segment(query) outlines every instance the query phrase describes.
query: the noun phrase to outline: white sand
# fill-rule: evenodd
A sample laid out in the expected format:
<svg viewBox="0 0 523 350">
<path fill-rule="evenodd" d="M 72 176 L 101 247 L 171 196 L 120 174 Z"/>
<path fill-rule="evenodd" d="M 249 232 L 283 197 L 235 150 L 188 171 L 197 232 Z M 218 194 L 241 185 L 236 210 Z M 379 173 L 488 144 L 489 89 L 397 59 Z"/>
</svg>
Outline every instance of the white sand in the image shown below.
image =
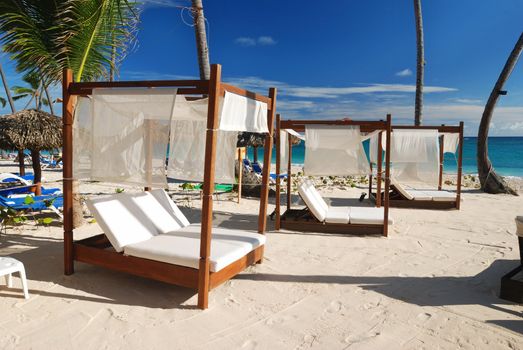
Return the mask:
<svg viewBox="0 0 523 350">
<path fill-rule="evenodd" d="M 514 217 L 523 213 L 523 197 L 484 194 L 466 188 L 461 211 L 440 211 L 391 209 L 395 221 L 389 238 L 274 232 L 270 221 L 264 264 L 254 266 L 210 293 L 210 309 L 202 311 L 195 308 L 196 298 L 194 291 L 78 263 L 74 276 L 63 276 L 62 233 L 60 225 L 36 228 L 32 224 L 12 229 L 0 236 L 0 256 L 9 255 L 24 262 L 28 276 L 31 299 L 23 300 L 17 277 L 13 289 L 7 289 L 0 278 L 0 349 L 200 349 L 384 349 L 523 349 L 523 306 L 498 299 L 500 277 L 517 265 L 518 253 Z M 231 228 L 256 228 L 258 200 L 244 199 L 239 205 L 225 196 L 215 203 L 215 225 Z M 198 194 L 176 196 L 190 220 L 195 222 L 200 214 Z M 342 190 L 332 187 L 321 191 L 337 205 L 342 205 L 346 198 L 358 196 L 363 189 Z M 116 186 L 82 185 L 82 192 L 93 194 L 114 192 Z M 62 175 L 56 171 L 46 171 L 44 176 L 49 180 L 57 179 Z M 15 170 L 0 162 L 0 171 Z M 269 213 L 274 209 L 272 198 Z"/>
</svg>

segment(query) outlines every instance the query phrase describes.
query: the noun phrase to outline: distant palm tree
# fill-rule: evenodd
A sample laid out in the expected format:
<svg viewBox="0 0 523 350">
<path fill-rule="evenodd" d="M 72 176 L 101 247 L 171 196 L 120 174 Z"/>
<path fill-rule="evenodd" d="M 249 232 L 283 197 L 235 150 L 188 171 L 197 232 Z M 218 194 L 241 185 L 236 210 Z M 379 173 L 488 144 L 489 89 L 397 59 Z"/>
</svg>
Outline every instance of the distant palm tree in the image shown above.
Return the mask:
<svg viewBox="0 0 523 350">
<path fill-rule="evenodd" d="M 202 0 L 192 0 L 192 10 L 196 41 L 199 66 L 200 79 L 205 80 L 210 79 L 210 69 L 209 52 L 207 42 L 207 37 L 206 33 L 205 20 Z"/>
<path fill-rule="evenodd" d="M 37 75 L 48 84 L 61 82 L 63 68 L 70 68 L 74 71 L 76 81 L 108 78 L 110 69 L 113 65 L 111 59 L 114 47 L 118 62 L 124 57 L 133 39 L 137 21 L 136 4 L 127 0 L 11 0 L 9 1 L 0 1 L 0 41 L 4 44 L 3 48 L 15 62 L 18 71 Z"/>
<path fill-rule="evenodd" d="M 49 106 L 50 102 L 48 99 L 43 97 L 43 92 L 44 88 L 38 76 L 33 73 L 28 73 L 21 79 L 28 84 L 28 87 L 24 86 L 13 86 L 12 90 L 14 93 L 13 100 L 15 101 L 27 98 L 29 99 L 23 109 L 27 109 L 34 100 L 34 107 L 37 111 L 41 109 L 42 105 Z"/>
<path fill-rule="evenodd" d="M 63 69 L 68 68 L 72 69 L 76 81 L 89 80 L 97 80 L 101 78 L 108 78 L 110 70 L 115 68 L 115 63 L 122 60 L 133 41 L 138 19 L 136 3 L 125 0 L 1 0 L 0 5 L 0 41 L 3 45 L 3 50 L 8 53 L 16 63 L 17 70 L 29 74 L 36 74 L 48 84 L 61 83 Z M 79 197 L 75 197 L 73 205 L 75 216 L 72 220 L 77 227 L 83 220 Z M 77 183 L 73 183 L 73 187 L 78 187 Z"/>
<path fill-rule="evenodd" d="M 422 19 L 421 0 L 414 0 L 414 9 L 416 28 L 417 57 L 416 74 L 416 82 L 415 105 L 415 125 L 421 125 L 422 121 L 423 97 L 424 65 L 425 67 L 424 52 L 423 23 Z"/>
<path fill-rule="evenodd" d="M 0 77 L 1 77 L 4 88 L 7 97 L 7 101 L 4 97 L 0 97 L 0 105 L 1 103 L 4 108 L 8 100 L 11 110 L 12 113 L 15 113 L 16 111 L 12 97 L 10 91 L 7 80 L 6 78 L 1 63 L 0 65 Z"/>
<path fill-rule="evenodd" d="M 513 189 L 509 187 L 502 177 L 497 174 L 494 169 L 488 155 L 488 134 L 494 110 L 494 109 L 503 90 L 504 85 L 510 76 L 523 50 L 523 32 L 519 38 L 508 58 L 492 91 L 487 102 L 479 125 L 477 147 L 477 154 L 478 174 L 482 189 L 488 193 L 504 193 L 517 194 Z"/>
</svg>

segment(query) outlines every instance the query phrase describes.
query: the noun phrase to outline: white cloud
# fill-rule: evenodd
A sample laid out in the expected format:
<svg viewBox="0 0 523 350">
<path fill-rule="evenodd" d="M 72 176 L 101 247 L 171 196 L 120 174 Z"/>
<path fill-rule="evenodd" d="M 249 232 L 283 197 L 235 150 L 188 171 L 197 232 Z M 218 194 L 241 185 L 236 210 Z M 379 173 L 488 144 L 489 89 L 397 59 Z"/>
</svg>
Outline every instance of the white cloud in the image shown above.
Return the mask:
<svg viewBox="0 0 523 350">
<path fill-rule="evenodd" d="M 182 7 L 186 7 L 191 6 L 190 2 L 188 1 L 186 2 L 174 0 L 140 0 L 139 3 L 147 7 L 169 7 L 173 8 Z"/>
<path fill-rule="evenodd" d="M 269 46 L 270 45 L 274 45 L 277 43 L 272 37 L 268 36 L 260 36 L 257 41 L 259 45 Z"/>
<path fill-rule="evenodd" d="M 412 76 L 413 74 L 413 72 L 408 68 L 405 69 L 400 71 L 394 74 L 397 76 L 403 77 Z"/>
<path fill-rule="evenodd" d="M 482 103 L 482 100 L 478 99 L 474 99 L 458 98 L 454 98 L 456 99 L 452 99 L 452 101 L 460 103 L 469 104 L 478 104 Z"/>
<path fill-rule="evenodd" d="M 256 45 L 256 41 L 254 38 L 248 37 L 239 37 L 235 39 L 235 43 L 239 45 L 248 47 L 249 46 L 254 46 Z"/>
<path fill-rule="evenodd" d="M 241 78 L 235 78 L 228 80 L 232 83 L 250 89 L 266 89 L 270 87 L 275 87 L 279 89 L 279 94 L 289 96 L 303 98 L 327 98 L 332 99 L 347 95 L 358 94 L 391 93 L 411 93 L 415 92 L 415 85 L 397 84 L 367 84 L 366 86 L 346 87 L 302 86 L 298 86 L 277 81 L 267 80 L 255 77 L 243 77 Z M 458 90 L 454 88 L 435 86 L 426 86 L 423 93 L 449 92 Z"/>
<path fill-rule="evenodd" d="M 250 37 L 240 37 L 236 38 L 234 42 L 239 45 L 247 47 L 255 46 L 259 45 L 260 46 L 269 46 L 274 45 L 277 43 L 272 37 L 268 36 L 259 36 L 258 38 Z"/>
</svg>

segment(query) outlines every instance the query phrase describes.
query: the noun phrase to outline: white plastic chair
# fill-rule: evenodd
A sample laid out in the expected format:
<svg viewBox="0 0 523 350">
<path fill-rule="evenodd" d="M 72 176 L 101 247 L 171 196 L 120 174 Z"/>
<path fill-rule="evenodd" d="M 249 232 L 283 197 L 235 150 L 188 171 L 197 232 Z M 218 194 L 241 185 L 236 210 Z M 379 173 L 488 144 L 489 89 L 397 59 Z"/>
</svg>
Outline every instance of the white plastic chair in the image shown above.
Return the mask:
<svg viewBox="0 0 523 350">
<path fill-rule="evenodd" d="M 29 296 L 26 277 L 25 270 L 23 263 L 13 258 L 7 257 L 0 257 L 0 276 L 5 276 L 6 283 L 8 288 L 12 288 L 12 273 L 18 272 L 21 279 L 25 299 L 29 299 Z"/>
</svg>

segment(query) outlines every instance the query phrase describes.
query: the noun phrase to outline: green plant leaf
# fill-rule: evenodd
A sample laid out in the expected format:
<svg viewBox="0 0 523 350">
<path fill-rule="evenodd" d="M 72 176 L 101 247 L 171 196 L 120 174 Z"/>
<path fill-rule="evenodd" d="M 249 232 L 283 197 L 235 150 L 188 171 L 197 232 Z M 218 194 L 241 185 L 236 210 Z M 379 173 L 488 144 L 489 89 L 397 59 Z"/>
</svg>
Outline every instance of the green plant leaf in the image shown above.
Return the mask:
<svg viewBox="0 0 523 350">
<path fill-rule="evenodd" d="M 29 205 L 35 203 L 34 198 L 31 196 L 26 196 L 24 200 L 24 204 Z"/>
</svg>

